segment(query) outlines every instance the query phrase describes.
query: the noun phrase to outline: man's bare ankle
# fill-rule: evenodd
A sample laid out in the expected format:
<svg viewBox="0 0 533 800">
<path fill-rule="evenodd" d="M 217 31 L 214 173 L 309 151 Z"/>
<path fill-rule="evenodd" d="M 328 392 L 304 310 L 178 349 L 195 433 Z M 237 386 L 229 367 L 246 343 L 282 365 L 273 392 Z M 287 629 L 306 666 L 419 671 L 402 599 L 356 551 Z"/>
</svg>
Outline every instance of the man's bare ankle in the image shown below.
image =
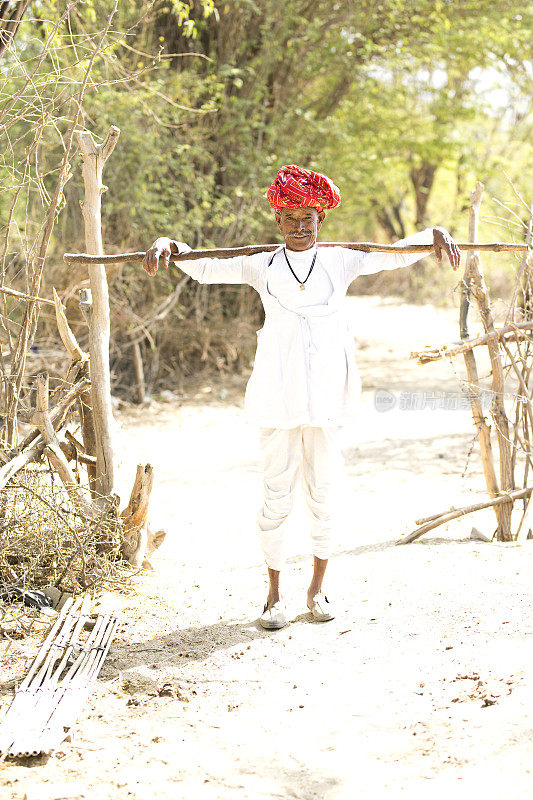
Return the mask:
<svg viewBox="0 0 533 800">
<path fill-rule="evenodd" d="M 269 592 L 267 599 L 267 607 L 269 608 L 275 604 L 280 601 L 280 596 L 279 592 L 274 592 L 276 593 Z"/>
</svg>

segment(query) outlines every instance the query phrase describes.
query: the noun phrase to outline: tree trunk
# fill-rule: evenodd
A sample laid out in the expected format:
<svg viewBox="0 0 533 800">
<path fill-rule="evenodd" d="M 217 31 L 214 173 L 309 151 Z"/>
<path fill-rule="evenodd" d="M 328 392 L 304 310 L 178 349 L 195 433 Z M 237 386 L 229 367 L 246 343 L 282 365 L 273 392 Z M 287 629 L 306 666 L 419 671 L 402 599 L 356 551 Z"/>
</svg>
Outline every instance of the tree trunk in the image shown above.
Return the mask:
<svg viewBox="0 0 533 800">
<path fill-rule="evenodd" d="M 416 209 L 416 218 L 415 222 L 417 228 L 421 227 L 426 224 L 427 208 L 430 195 L 434 182 L 437 166 L 426 162 L 419 167 L 412 167 L 410 171 L 410 175 L 415 195 Z"/>
<path fill-rule="evenodd" d="M 111 399 L 109 356 L 110 322 L 108 288 L 104 265 L 89 265 L 89 276 L 92 295 L 92 307 L 89 313 L 89 344 L 92 406 L 96 439 L 96 465 L 95 488 L 100 495 L 109 496 L 114 489 L 113 418 Z M 85 225 L 86 248 L 90 254 L 103 255 L 101 227 L 101 195 L 106 189 L 101 182 L 104 164 L 114 149 L 120 130 L 112 125 L 103 144 L 97 146 L 89 130 L 78 132 L 77 137 L 83 160 L 82 172 L 85 188 L 85 197 L 82 208 Z"/>
</svg>

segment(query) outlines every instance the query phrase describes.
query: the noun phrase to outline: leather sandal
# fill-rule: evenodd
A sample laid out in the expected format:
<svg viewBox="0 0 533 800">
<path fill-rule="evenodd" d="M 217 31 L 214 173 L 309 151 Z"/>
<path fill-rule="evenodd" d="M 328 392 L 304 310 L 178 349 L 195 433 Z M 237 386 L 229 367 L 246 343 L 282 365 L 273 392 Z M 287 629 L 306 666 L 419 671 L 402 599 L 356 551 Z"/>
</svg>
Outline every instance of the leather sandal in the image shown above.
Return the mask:
<svg viewBox="0 0 533 800">
<path fill-rule="evenodd" d="M 335 615 L 334 608 L 326 596 L 323 592 L 320 592 L 314 596 L 310 605 L 308 602 L 308 607 L 316 621 L 323 622 L 334 619 Z"/>
<path fill-rule="evenodd" d="M 269 630 L 275 630 L 283 628 L 288 624 L 286 616 L 286 610 L 284 602 L 281 599 L 269 607 L 265 604 L 263 612 L 259 618 L 259 622 L 262 627 Z"/>
</svg>

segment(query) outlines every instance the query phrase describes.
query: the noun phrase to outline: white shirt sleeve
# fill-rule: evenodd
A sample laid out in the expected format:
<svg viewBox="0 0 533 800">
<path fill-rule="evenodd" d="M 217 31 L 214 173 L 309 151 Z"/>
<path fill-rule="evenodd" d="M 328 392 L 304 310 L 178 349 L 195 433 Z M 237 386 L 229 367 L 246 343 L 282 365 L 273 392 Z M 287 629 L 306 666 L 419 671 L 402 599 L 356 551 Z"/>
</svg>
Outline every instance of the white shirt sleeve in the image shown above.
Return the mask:
<svg viewBox="0 0 533 800">
<path fill-rule="evenodd" d="M 373 274 L 383 270 L 391 270 L 412 265 L 427 255 L 432 250 L 433 242 L 433 228 L 428 228 L 395 242 L 396 245 L 428 244 L 428 253 L 410 253 L 364 252 L 345 248 L 343 252 L 346 284 L 350 284 L 359 275 Z"/>
<path fill-rule="evenodd" d="M 206 258 L 176 262 L 180 269 L 201 284 L 248 284 L 256 288 L 258 278 L 260 274 L 263 253 L 252 256 L 238 256 L 230 258 Z M 188 252 L 192 249 L 179 241 L 181 252 Z"/>
</svg>

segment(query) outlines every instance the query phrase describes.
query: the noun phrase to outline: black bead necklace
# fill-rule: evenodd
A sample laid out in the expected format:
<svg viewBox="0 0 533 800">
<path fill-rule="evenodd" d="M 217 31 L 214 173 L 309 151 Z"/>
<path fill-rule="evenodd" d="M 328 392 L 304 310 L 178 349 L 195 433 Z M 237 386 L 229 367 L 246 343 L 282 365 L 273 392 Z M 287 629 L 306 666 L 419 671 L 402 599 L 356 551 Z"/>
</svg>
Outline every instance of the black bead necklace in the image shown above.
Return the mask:
<svg viewBox="0 0 533 800">
<path fill-rule="evenodd" d="M 285 259 L 290 271 L 296 280 L 300 285 L 300 290 L 305 290 L 305 284 L 309 278 L 313 270 L 315 263 L 317 255 L 318 250 L 315 248 L 315 253 L 308 273 L 305 279 L 302 281 L 298 278 L 293 269 L 287 257 L 286 248 L 283 248 Z"/>
</svg>

